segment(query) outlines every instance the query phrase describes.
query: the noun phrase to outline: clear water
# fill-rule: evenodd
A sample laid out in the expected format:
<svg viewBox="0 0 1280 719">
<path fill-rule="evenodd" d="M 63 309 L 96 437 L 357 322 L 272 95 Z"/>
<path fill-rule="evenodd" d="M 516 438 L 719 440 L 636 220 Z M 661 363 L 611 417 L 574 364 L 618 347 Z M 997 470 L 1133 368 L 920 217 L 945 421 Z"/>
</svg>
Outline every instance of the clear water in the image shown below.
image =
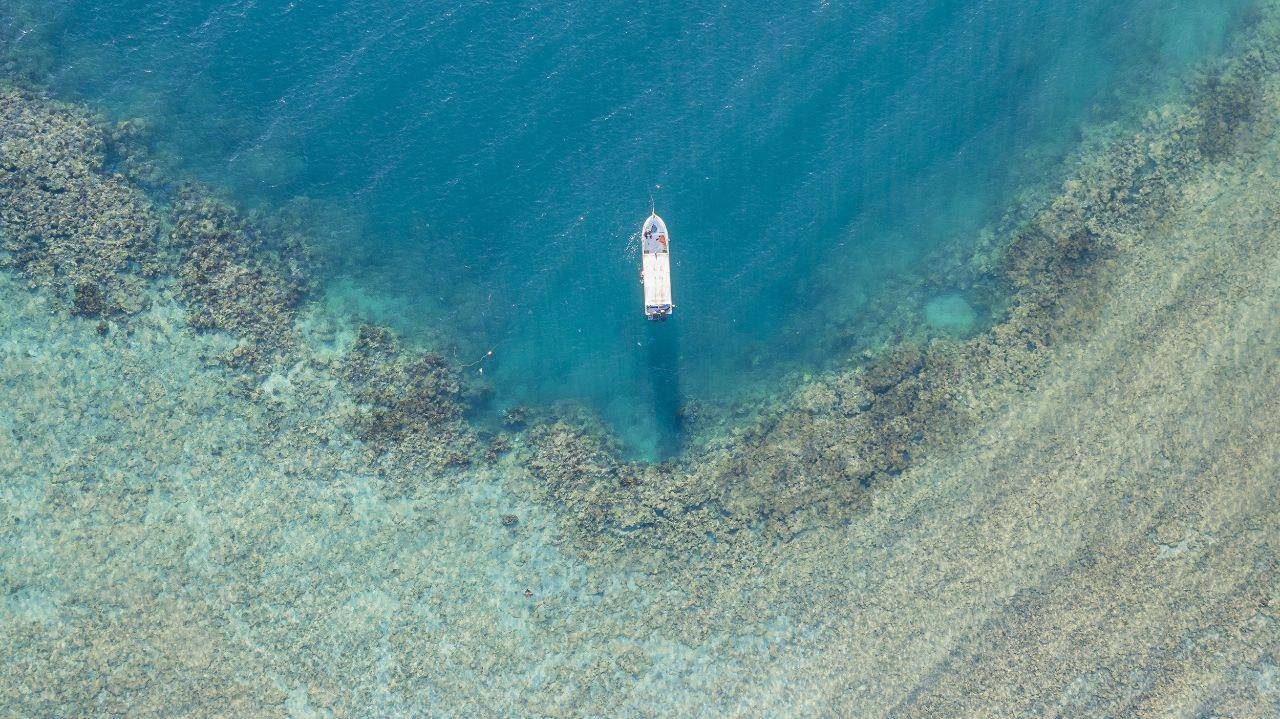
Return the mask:
<svg viewBox="0 0 1280 719">
<path fill-rule="evenodd" d="M 962 716 L 978 705 L 993 715 L 1126 716 L 1194 705 L 1223 716 L 1276 716 L 1276 577 L 1280 327 L 1279 138 L 1244 132 L 1238 152 L 1198 169 L 1194 153 L 1174 152 L 1177 204 L 1109 262 L 1094 326 L 1045 359 L 1032 394 L 1004 394 L 983 370 L 973 408 L 992 411 L 971 439 L 934 447 L 829 514 L 763 482 L 849 482 L 831 460 L 873 445 L 833 407 L 779 431 L 763 447 L 704 452 L 701 478 L 642 468 L 636 490 L 659 501 L 623 521 L 651 529 L 594 532 L 594 520 L 621 496 L 582 459 L 573 478 L 538 470 L 531 431 L 497 459 L 437 474 L 367 450 L 352 439 L 353 409 L 328 351 L 305 351 L 255 393 L 230 392 L 223 357 L 235 339 L 191 330 L 181 301 L 158 289 L 144 311 L 102 326 L 9 270 L 0 279 L 0 716 Z M 1241 9 L 1235 2 L 1025 2 L 679 7 L 649 4 L 640 16 L 598 3 L 521 9 L 390 5 L 0 1 L 0 76 L 17 62 L 67 98 L 154 122 L 162 158 L 258 204 L 311 196 L 329 259 L 325 301 L 397 325 L 469 363 L 496 384 L 494 404 L 584 399 L 646 454 L 680 449 L 679 406 L 690 398 L 720 400 L 749 389 L 778 402 L 779 374 L 819 367 L 857 349 L 842 337 L 895 277 L 925 280 L 902 310 L 957 333 L 983 321 L 947 267 L 920 261 L 938 242 L 967 239 L 1023 188 L 1052 180 L 1053 158 L 1075 147 L 1082 121 L 1171 104 L 1169 125 L 1193 111 L 1158 90 L 1219 44 Z M 652 197 L 675 232 L 677 316 L 663 325 L 642 320 L 633 237 Z M 1280 0 L 1258 11 L 1263 53 L 1280 46 Z M 696 504 L 680 490 L 739 477 L 746 481 Z M 798 401 L 819 404 L 843 383 L 818 381 Z M 1251 83 L 1209 102 L 1234 108 Z M 22 142 L 0 162 L 29 165 Z M 559 503 L 547 483 L 575 484 Z M 1257 89 L 1275 98 L 1274 73 Z"/>
<path fill-rule="evenodd" d="M 9 51 L 36 64 L 54 89 L 120 117 L 141 116 L 154 122 L 161 151 L 251 204 L 310 196 L 339 217 L 330 295 L 451 351 L 463 364 L 494 350 L 475 370 L 494 382 L 497 406 L 576 399 L 595 407 L 633 446 L 650 453 L 677 434 L 676 411 L 687 399 L 723 399 L 789 371 L 835 360 L 829 336 L 895 276 L 941 271 L 919 265 L 923 253 L 941 241 L 972 234 L 1075 139 L 1082 121 L 1107 114 L 1216 48 L 1245 1 L 869 0 L 851 2 L 527 3 L 80 0 L 31 3 L 9 0 L 0 9 Z M 663 326 L 643 321 L 635 234 L 652 200 L 672 229 L 676 316 Z M 937 276 L 937 296 L 954 292 Z"/>
</svg>

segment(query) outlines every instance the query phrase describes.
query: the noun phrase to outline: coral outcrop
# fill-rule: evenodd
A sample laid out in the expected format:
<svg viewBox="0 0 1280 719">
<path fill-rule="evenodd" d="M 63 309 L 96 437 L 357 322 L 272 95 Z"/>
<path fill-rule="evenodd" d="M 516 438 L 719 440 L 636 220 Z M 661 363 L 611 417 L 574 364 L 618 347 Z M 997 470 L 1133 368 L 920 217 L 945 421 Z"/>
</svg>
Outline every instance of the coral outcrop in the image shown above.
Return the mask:
<svg viewBox="0 0 1280 719">
<path fill-rule="evenodd" d="M 156 248 L 159 223 L 151 200 L 105 167 L 105 134 L 99 124 L 81 109 L 48 100 L 31 91 L 0 86 L 0 234 L 8 263 L 19 268 L 32 284 L 47 287 L 79 313 L 137 312 L 145 302 L 142 290 L 144 278 L 157 273 Z"/>
<path fill-rule="evenodd" d="M 297 304 L 310 285 L 304 248 L 299 242 L 288 248 L 272 248 L 266 242 L 261 230 L 245 219 L 230 205 L 211 197 L 209 192 L 185 186 L 172 201 L 169 243 L 178 255 L 177 274 L 182 294 L 186 301 L 188 321 L 197 329 L 225 331 L 245 340 L 232 357 L 239 362 L 258 362 L 291 345 Z"/>
<path fill-rule="evenodd" d="M 405 349 L 392 332 L 382 327 L 361 325 L 355 343 L 341 365 L 341 373 L 359 409 L 353 421 L 355 434 L 378 453 L 392 452 L 399 459 L 438 469 L 470 462 L 477 448 L 477 438 L 465 418 L 466 394 L 458 373 L 441 355 Z"/>
</svg>

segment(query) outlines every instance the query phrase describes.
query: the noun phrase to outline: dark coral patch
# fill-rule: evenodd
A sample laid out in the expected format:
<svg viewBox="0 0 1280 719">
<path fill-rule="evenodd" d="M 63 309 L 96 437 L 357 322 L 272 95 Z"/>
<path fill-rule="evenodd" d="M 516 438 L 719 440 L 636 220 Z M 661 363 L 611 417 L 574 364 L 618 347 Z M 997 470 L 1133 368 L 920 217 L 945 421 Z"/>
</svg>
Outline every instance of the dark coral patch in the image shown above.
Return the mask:
<svg viewBox="0 0 1280 719">
<path fill-rule="evenodd" d="M 297 304 L 311 285 L 309 274 L 303 270 L 305 254 L 298 245 L 281 249 L 272 245 L 282 242 L 244 218 L 231 206 L 196 188 L 186 187 L 178 192 L 172 204 L 169 244 L 177 254 L 177 273 L 180 289 L 187 306 L 187 320 L 196 329 L 225 331 L 247 341 L 235 359 L 255 361 L 265 359 L 292 345 Z"/>
<path fill-rule="evenodd" d="M 1202 122 L 1199 143 L 1200 152 L 1209 160 L 1221 158 L 1234 148 L 1243 128 L 1258 112 L 1264 103 L 1262 79 L 1265 71 L 1264 58 L 1255 51 L 1246 55 L 1230 65 L 1213 69 L 1204 76 L 1197 89 L 1197 106 Z"/>
<path fill-rule="evenodd" d="M 112 310 L 112 306 L 99 284 L 93 282 L 85 281 L 76 285 L 73 294 L 72 313 L 89 316 L 100 316 L 106 314 Z"/>
<path fill-rule="evenodd" d="M 85 112 L 15 88 L 0 88 L 0 232 L 3 248 L 9 252 L 8 263 L 20 269 L 33 285 L 45 286 L 65 301 L 76 302 L 76 311 L 101 306 L 87 313 L 98 314 L 110 308 L 129 313 L 146 306 L 143 278 L 158 272 L 156 240 L 159 226 L 151 203 L 139 190 L 104 168 L 104 136 L 100 127 Z"/>
<path fill-rule="evenodd" d="M 360 409 L 353 421 L 354 433 L 379 453 L 391 451 L 434 467 L 467 464 L 479 447 L 475 435 L 465 418 L 466 396 L 459 374 L 441 355 L 404 349 L 393 333 L 382 327 L 363 325 L 342 366 L 342 376 Z"/>
</svg>

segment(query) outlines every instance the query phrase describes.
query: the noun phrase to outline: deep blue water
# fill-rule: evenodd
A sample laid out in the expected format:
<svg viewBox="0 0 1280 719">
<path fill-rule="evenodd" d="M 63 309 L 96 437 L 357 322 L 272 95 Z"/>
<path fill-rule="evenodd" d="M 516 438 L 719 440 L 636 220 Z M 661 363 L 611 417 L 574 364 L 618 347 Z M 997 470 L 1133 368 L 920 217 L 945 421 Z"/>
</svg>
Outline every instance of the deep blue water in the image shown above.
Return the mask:
<svg viewBox="0 0 1280 719">
<path fill-rule="evenodd" d="M 5 45 L 43 70 L 54 89 L 120 117 L 141 116 L 154 122 L 161 151 L 251 204 L 309 196 L 328 208 L 322 229 L 333 231 L 334 298 L 455 353 L 462 365 L 494 349 L 478 366 L 494 384 L 496 405 L 580 398 L 602 412 L 633 445 L 647 449 L 686 398 L 721 399 L 792 369 L 830 363 L 830 329 L 854 317 L 887 280 L 908 273 L 940 274 L 919 262 L 923 252 L 944 239 L 969 236 L 1002 210 L 1018 188 L 1043 177 L 1046 159 L 1071 149 L 1083 123 L 1107 116 L 1215 49 L 1247 1 L 1190 2 L 1169 0 L 907 0 L 642 3 L 260 2 L 253 1 L 5 0 L 0 6 Z M 672 230 L 676 316 L 663 326 L 643 320 L 635 235 L 652 199 Z M 940 295 L 951 291 L 942 273 L 931 281 Z"/>
</svg>

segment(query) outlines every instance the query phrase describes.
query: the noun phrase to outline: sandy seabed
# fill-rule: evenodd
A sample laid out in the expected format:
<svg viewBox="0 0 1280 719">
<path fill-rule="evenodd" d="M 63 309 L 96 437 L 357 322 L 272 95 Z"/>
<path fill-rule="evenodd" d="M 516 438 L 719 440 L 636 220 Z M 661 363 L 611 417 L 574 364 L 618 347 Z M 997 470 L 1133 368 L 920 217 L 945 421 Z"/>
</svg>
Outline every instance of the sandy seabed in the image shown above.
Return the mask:
<svg viewBox="0 0 1280 719">
<path fill-rule="evenodd" d="M 1129 125 L 1100 129 L 1069 164 L 1061 191 L 956 269 L 1007 294 L 1006 307 L 992 327 L 969 339 L 913 338 L 805 382 L 747 423 L 727 424 L 677 460 L 655 465 L 624 461 L 588 421 L 531 411 L 497 432 L 467 422 L 468 382 L 438 357 L 312 303 L 292 255 L 302 244 L 192 187 L 177 189 L 153 178 L 129 131 L 17 85 L 0 90 L 0 227 L 10 269 L 0 274 L 0 716 L 1032 716 L 1263 717 L 1280 715 L 1280 23 L 1267 6 L 1225 59 L 1188 83 L 1188 91 Z"/>
</svg>

